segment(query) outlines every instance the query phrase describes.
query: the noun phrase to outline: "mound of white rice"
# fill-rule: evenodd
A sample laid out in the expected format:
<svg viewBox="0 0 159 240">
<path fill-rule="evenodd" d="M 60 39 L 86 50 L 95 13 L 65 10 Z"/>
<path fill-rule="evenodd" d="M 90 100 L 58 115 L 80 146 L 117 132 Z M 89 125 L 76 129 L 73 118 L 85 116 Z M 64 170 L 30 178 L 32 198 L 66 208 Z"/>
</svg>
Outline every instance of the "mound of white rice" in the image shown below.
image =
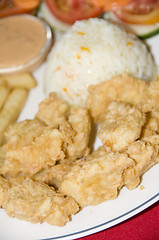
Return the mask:
<svg viewBox="0 0 159 240">
<path fill-rule="evenodd" d="M 85 101 L 88 93 L 86 88 L 90 85 L 93 85 L 105 80 L 109 80 L 112 76 L 126 72 L 135 77 L 141 78 L 147 81 L 153 80 L 157 72 L 156 67 L 151 55 L 144 44 L 138 38 L 115 25 L 101 19 L 88 19 L 90 20 L 77 21 L 63 36 L 53 47 L 49 55 L 46 68 L 44 80 L 44 88 L 47 95 L 52 91 L 57 92 L 58 96 L 72 104 L 84 106 Z"/>
</svg>

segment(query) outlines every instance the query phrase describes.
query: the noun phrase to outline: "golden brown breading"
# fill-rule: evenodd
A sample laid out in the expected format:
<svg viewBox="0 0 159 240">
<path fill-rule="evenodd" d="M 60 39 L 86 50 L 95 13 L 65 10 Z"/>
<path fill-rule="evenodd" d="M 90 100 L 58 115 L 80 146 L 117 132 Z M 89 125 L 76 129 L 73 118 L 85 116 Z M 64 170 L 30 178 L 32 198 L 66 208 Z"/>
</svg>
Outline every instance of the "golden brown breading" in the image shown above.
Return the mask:
<svg viewBox="0 0 159 240">
<path fill-rule="evenodd" d="M 108 153 L 103 145 L 101 146 L 100 146 L 95 150 L 91 152 L 92 153 L 88 155 L 86 159 L 88 160 L 86 161 L 88 161 L 98 158 L 102 157 L 106 154 Z M 79 162 L 80 164 L 80 161 Z"/>
<path fill-rule="evenodd" d="M 12 176 L 16 176 L 19 172 L 23 172 L 23 173 L 28 175 L 37 173 L 40 170 L 49 166 L 53 166 L 58 159 L 63 159 L 65 155 L 62 149 L 63 144 L 63 140 L 62 135 L 59 130 L 49 127 L 41 125 L 38 120 L 28 120 L 21 122 L 14 125 L 8 130 L 7 134 L 8 142 L 4 145 L 3 149 L 5 154 L 6 159 L 3 166 L 0 169 L 1 174 L 9 174 Z"/>
<path fill-rule="evenodd" d="M 98 135 L 107 151 L 120 151 L 126 149 L 129 145 L 130 144 L 140 137 L 141 131 L 144 124 L 146 120 L 145 118 L 145 114 L 140 111 L 137 107 L 129 105 L 130 104 L 117 102 L 113 102 L 109 104 L 105 118 L 104 122 L 101 125 Z"/>
<path fill-rule="evenodd" d="M 74 143 L 73 142 L 73 140 L 76 134 L 76 132 L 72 127 L 68 121 L 64 121 L 60 124 L 59 125 L 59 129 L 61 133 L 65 143 L 65 151 L 66 149 L 68 144 Z"/>
<path fill-rule="evenodd" d="M 52 225 L 62 226 L 70 220 L 71 215 L 76 213 L 79 209 L 78 204 L 74 200 L 74 199 L 70 197 L 66 197 L 60 193 L 55 191 L 54 188 L 50 187 L 44 183 L 32 181 L 31 179 L 27 178 L 21 182 L 12 179 L 12 182 L 8 188 L 5 192 L 4 201 L 2 201 L 2 205 L 7 213 L 10 217 L 14 217 L 34 223 L 40 222 L 41 223 L 46 222 Z M 3 179 L 3 183 L 1 180 L 2 187 L 6 189 L 6 181 L 8 180 Z"/>
<path fill-rule="evenodd" d="M 33 179 L 37 181 L 41 181 L 47 183 L 49 185 L 53 186 L 57 188 L 59 188 L 61 184 L 64 179 L 65 175 L 71 170 L 75 162 L 68 159 L 64 159 L 60 161 L 55 165 L 47 169 L 45 169 L 39 172 L 33 176 Z"/>
<path fill-rule="evenodd" d="M 142 129 L 142 130 L 141 134 L 140 139 L 143 139 L 148 136 L 155 135 L 157 134 L 155 133 L 159 133 L 159 112 L 150 112 L 146 113 L 146 121 Z"/>
<path fill-rule="evenodd" d="M 152 122 L 152 119 L 149 123 L 149 124 L 151 128 L 152 129 L 158 133 L 159 133 L 159 112 L 158 111 L 155 111 L 147 113 L 150 114 L 150 115 L 153 120 Z"/>
<path fill-rule="evenodd" d="M 2 147 L 0 147 L 0 168 L 4 163 L 5 159 L 5 155 L 3 151 Z"/>
<path fill-rule="evenodd" d="M 159 147 L 159 134 L 155 134 L 153 135 L 147 136 L 142 139 L 143 141 L 148 142 Z"/>
<path fill-rule="evenodd" d="M 143 137 L 143 141 L 150 143 L 153 145 L 155 145 L 155 146 L 158 150 L 158 154 L 156 158 L 155 157 L 155 161 L 156 163 L 154 164 L 159 163 L 159 134 L 153 134 L 155 135 L 148 136 L 144 138 Z"/>
<path fill-rule="evenodd" d="M 67 145 L 67 152 L 66 157 L 68 158 L 77 159 L 88 155 L 89 151 L 88 145 L 89 143 L 91 127 L 91 122 L 90 117 L 88 113 L 88 110 L 83 108 L 72 108 L 69 116 L 68 121 L 72 127 L 75 132 L 75 136 L 73 138 L 73 142 Z"/>
<path fill-rule="evenodd" d="M 136 163 L 131 159 L 129 158 L 127 154 L 123 153 L 114 152 L 108 153 L 102 148 L 96 151 L 93 156 L 88 156 L 88 160 L 82 161 L 74 166 L 70 172 L 66 175 L 64 180 L 61 185 L 60 190 L 65 194 L 74 198 L 79 204 L 82 207 L 89 205 L 95 205 L 100 203 L 106 200 L 114 199 L 118 196 L 118 192 L 123 185 L 123 173 L 125 169 L 134 165 Z M 97 155 L 99 150 L 99 156 Z"/>
<path fill-rule="evenodd" d="M 77 159 L 75 158 L 80 158 L 88 154 L 89 150 L 88 146 L 90 134 L 90 125 L 91 127 L 90 118 L 88 112 L 88 110 L 83 108 L 75 108 L 71 109 L 70 114 L 68 112 L 68 108 L 69 108 L 65 103 L 65 102 L 57 97 L 56 93 L 50 93 L 49 97 L 39 104 L 39 110 L 37 114 L 36 113 L 36 118 L 40 119 L 48 125 L 58 128 L 62 134 L 64 141 L 64 146 L 63 146 L 66 152 L 66 157 L 68 158 Z"/>
<path fill-rule="evenodd" d="M 144 90 L 142 98 L 138 105 L 141 110 L 145 112 L 155 111 L 159 111 L 159 103 L 158 105 L 159 101 L 159 76 L 153 81 L 152 81 L 148 84 L 147 84 L 145 89 Z"/>
<path fill-rule="evenodd" d="M 6 133 L 6 143 L 3 147 L 5 158 L 4 164 L 0 168 L 0 173 L 9 175 L 13 177 L 17 175 L 21 172 L 26 175 L 31 176 L 54 165 L 55 165 L 56 161 L 64 159 L 65 156 L 75 160 L 82 157 L 87 155 L 89 151 L 88 145 L 90 136 L 90 118 L 87 109 L 80 108 L 76 108 L 71 110 L 68 121 L 64 120 L 58 125 L 58 128 L 53 127 L 45 124 L 41 121 L 37 119 L 30 120 L 26 120 L 15 124 L 10 127 Z"/>
<path fill-rule="evenodd" d="M 148 127 L 150 126 L 146 126 L 142 128 L 142 130 L 140 138 L 142 140 L 144 140 L 145 137 L 151 136 L 157 133 Z"/>
<path fill-rule="evenodd" d="M 35 117 L 41 120 L 46 124 L 52 126 L 52 127 L 56 127 L 62 122 L 66 120 L 66 118 L 68 110 L 68 106 L 63 100 L 58 98 L 56 93 L 50 93 L 48 98 L 47 98 L 39 104 L 39 108 L 37 114 L 36 113 Z"/>
<path fill-rule="evenodd" d="M 141 176 L 146 172 L 153 166 L 157 163 L 158 163 L 158 146 L 150 143 L 150 141 L 145 142 L 147 141 L 138 140 L 130 145 L 128 148 L 127 152 L 130 158 L 131 158 L 136 161 L 136 165 L 125 170 L 123 175 L 124 179 L 124 184 L 125 184 L 127 188 L 131 189 L 135 188 L 139 185 L 141 180 Z"/>
<path fill-rule="evenodd" d="M 33 120 L 26 120 L 12 124 L 5 133 L 6 141 L 8 141 L 9 139 L 10 144 L 9 148 L 16 147 L 21 147 L 26 144 L 28 144 L 33 141 L 36 137 L 40 136 L 45 128 L 45 126 L 42 122 L 35 119 Z"/>
<path fill-rule="evenodd" d="M 141 134 L 140 139 L 145 139 L 143 138 L 158 134 L 159 132 L 159 112 L 155 111 L 150 111 L 152 112 L 147 112 L 146 115 L 146 121 L 142 129 L 142 130 Z"/>
<path fill-rule="evenodd" d="M 93 85 L 89 87 L 89 96 L 88 96 L 86 105 L 87 107 L 90 111 L 91 115 L 95 121 L 95 122 L 99 123 L 104 121 L 105 117 L 105 113 L 110 102 L 113 101 L 119 101 L 136 105 L 139 103 L 142 97 L 143 92 L 145 88 L 146 84 L 144 80 L 138 79 L 133 78 L 126 74 L 121 75 L 123 76 L 116 76 L 111 79 L 112 80 L 102 82 L 96 85 Z"/>
<path fill-rule="evenodd" d="M 5 201 L 6 194 L 10 187 L 10 185 L 8 181 L 4 178 L 1 176 L 0 177 L 0 207 L 2 207 L 4 205 Z"/>
<path fill-rule="evenodd" d="M 91 119 L 86 108 L 72 108 L 68 110 L 68 106 L 53 93 L 39 105 L 39 110 L 34 119 L 22 121 L 11 126 L 6 133 L 6 143 L 0 151 L 0 173 L 4 177 L 0 176 L 0 206 L 4 207 L 9 216 L 29 221 L 33 223 L 41 222 L 46 222 L 52 225 L 62 226 L 70 220 L 70 216 L 79 210 L 78 203 L 82 207 L 89 205 L 96 205 L 106 200 L 115 199 L 123 186 L 132 189 L 138 186 L 141 180 L 141 176 L 159 161 L 159 113 L 158 108 L 154 106 L 158 98 L 157 91 L 154 90 L 158 83 L 154 82 L 146 85 L 144 81 L 132 78 L 126 75 L 111 78 L 112 80 L 91 87 L 92 91 L 87 103 L 96 105 L 90 107 L 94 117 L 97 122 L 103 121 L 98 136 L 101 140 L 103 145 L 89 155 L 89 143 L 91 131 Z M 97 96 L 93 95 L 96 91 L 97 86 Z M 150 97 L 154 91 L 154 98 Z M 153 99 L 147 100 L 148 96 Z M 142 110 L 142 103 L 144 112 Z M 53 188 L 54 186 L 58 191 Z"/>
</svg>

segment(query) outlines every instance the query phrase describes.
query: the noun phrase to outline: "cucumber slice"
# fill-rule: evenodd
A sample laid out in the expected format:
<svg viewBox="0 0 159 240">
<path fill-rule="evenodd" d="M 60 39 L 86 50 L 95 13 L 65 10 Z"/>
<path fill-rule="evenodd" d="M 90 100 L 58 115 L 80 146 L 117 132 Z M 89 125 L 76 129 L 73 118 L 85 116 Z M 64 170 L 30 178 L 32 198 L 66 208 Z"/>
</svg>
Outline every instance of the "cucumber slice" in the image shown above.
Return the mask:
<svg viewBox="0 0 159 240">
<path fill-rule="evenodd" d="M 158 26 L 154 26 L 154 28 L 150 29 L 151 30 L 147 33 L 143 33 L 145 34 L 139 36 L 139 38 L 141 38 L 143 40 L 150 38 L 158 34 L 159 34 L 159 24 Z"/>
<path fill-rule="evenodd" d="M 158 34 L 159 34 L 159 23 L 157 23 L 153 25 L 142 25 L 128 24 L 122 21 L 118 18 L 116 16 L 113 12 L 108 12 L 104 14 L 103 18 L 108 20 L 119 25 L 124 27 L 126 30 L 131 32 L 138 36 L 140 38 L 144 40 L 152 37 Z"/>
</svg>

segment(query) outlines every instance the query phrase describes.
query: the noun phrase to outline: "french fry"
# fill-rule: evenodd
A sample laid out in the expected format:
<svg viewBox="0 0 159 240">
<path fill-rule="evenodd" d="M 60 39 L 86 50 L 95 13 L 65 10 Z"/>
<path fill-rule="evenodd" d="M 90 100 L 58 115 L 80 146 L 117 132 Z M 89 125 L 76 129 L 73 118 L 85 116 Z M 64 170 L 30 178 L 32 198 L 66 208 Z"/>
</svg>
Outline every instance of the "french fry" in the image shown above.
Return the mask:
<svg viewBox="0 0 159 240">
<path fill-rule="evenodd" d="M 14 88 L 15 87 L 22 87 L 29 90 L 35 87 L 36 86 L 36 82 L 32 75 L 30 74 L 32 73 L 26 72 L 25 73 L 21 73 L 12 75 L 5 75 L 0 77 L 0 81 L 5 80 L 10 86 Z"/>
<path fill-rule="evenodd" d="M 10 89 L 7 85 L 6 82 L 0 82 L 0 110 L 4 104 L 7 97 L 9 93 Z"/>
<path fill-rule="evenodd" d="M 4 131 L 6 130 L 10 123 L 14 122 L 18 117 L 24 105 L 27 98 L 28 92 L 26 89 L 22 88 L 15 88 L 10 92 L 4 105 L 0 113 L 0 146 L 3 142 L 4 136 Z"/>
</svg>

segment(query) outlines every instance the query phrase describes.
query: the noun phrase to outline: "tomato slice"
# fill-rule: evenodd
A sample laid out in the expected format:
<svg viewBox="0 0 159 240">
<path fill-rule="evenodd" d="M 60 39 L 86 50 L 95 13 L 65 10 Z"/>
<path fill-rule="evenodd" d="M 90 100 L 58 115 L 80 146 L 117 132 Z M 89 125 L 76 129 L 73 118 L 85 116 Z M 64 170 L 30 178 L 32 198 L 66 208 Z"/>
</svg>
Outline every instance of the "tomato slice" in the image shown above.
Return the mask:
<svg viewBox="0 0 159 240">
<path fill-rule="evenodd" d="M 103 9 L 99 7 L 96 7 L 92 2 L 92 0 L 44 0 L 47 6 L 52 13 L 57 19 L 61 21 L 69 24 L 73 24 L 76 20 L 88 19 L 89 18 L 97 17 L 101 15 L 103 11 Z"/>
<path fill-rule="evenodd" d="M 24 0 L 12 0 L 15 5 L 20 7 L 24 9 L 30 10 L 34 9 L 40 4 L 40 0 L 26 0 L 28 1 Z"/>
<path fill-rule="evenodd" d="M 109 11 L 113 9 L 114 8 L 124 6 L 130 2 L 130 0 L 92 0 L 95 5 L 102 8 L 106 11 Z"/>
<path fill-rule="evenodd" d="M 11 15 L 26 13 L 31 13 L 33 9 L 32 8 L 28 8 L 22 7 L 18 5 L 15 5 L 17 4 L 13 1 L 15 0 L 0 0 L 0 18 L 5 17 Z"/>
<path fill-rule="evenodd" d="M 132 14 L 123 10 L 124 9 L 117 9 L 114 11 L 113 11 L 119 19 L 120 19 L 125 22 L 133 24 L 148 25 L 154 24 L 159 22 L 159 8 L 155 9 L 154 9 L 149 12 L 150 13 L 144 14 Z"/>
<path fill-rule="evenodd" d="M 132 0 L 131 3 L 124 7 L 116 8 L 113 9 L 113 11 L 118 18 L 125 22 L 132 24 L 149 25 L 154 24 L 159 22 L 159 1 L 157 0 Z"/>
</svg>

